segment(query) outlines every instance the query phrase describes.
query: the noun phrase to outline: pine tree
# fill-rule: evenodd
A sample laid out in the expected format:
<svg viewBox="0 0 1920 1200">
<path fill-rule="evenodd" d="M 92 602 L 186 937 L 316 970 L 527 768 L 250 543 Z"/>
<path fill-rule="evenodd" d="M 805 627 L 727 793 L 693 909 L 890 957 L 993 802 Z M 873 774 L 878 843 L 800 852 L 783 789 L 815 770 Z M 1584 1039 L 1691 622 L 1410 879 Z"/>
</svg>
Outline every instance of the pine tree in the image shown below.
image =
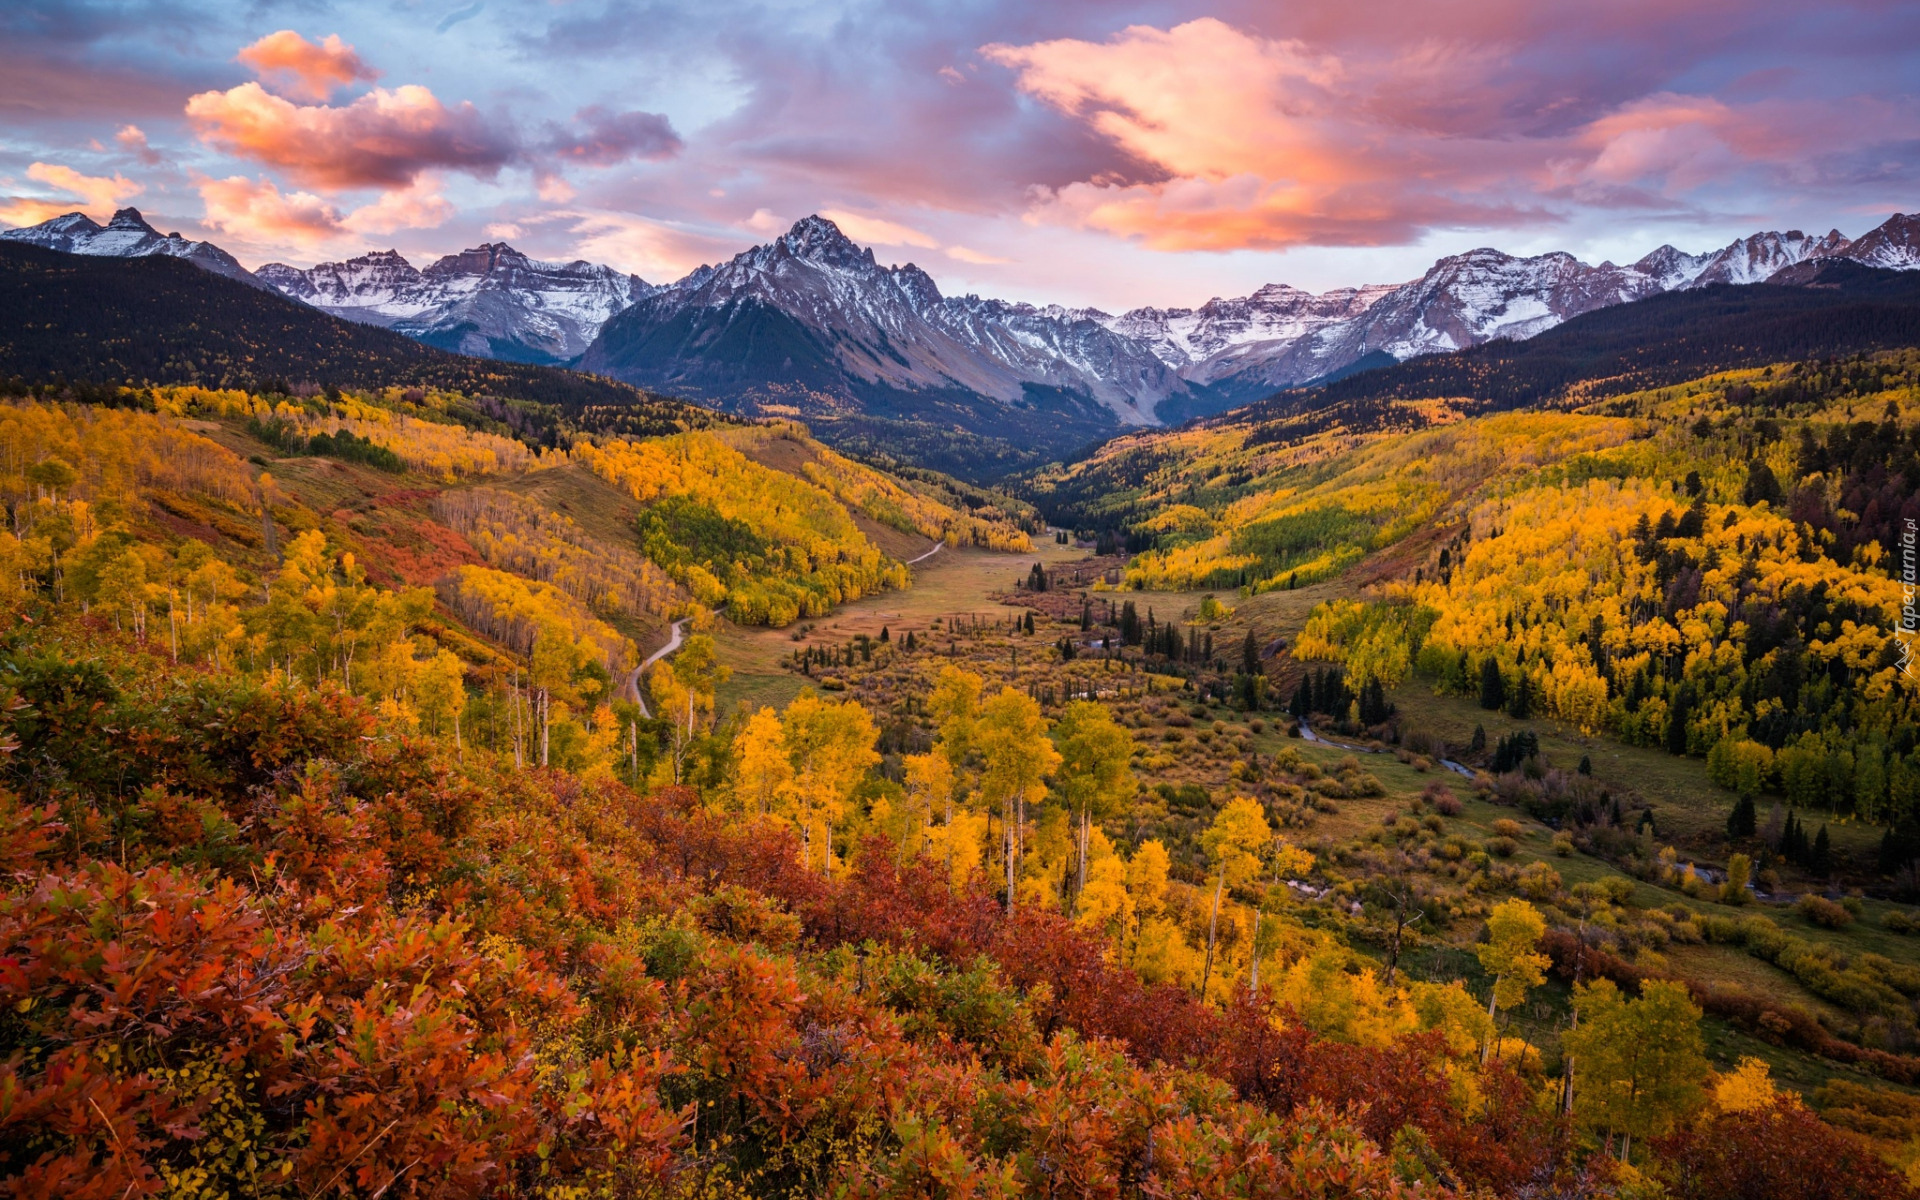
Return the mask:
<svg viewBox="0 0 1920 1200">
<path fill-rule="evenodd" d="M 1532 696 L 1530 676 L 1524 668 L 1519 671 L 1515 686 L 1511 693 L 1507 710 L 1510 716 L 1517 720 L 1526 720 L 1531 716 Z"/>
<path fill-rule="evenodd" d="M 1504 707 L 1505 697 L 1504 681 L 1497 662 L 1492 656 L 1482 661 L 1480 695 L 1480 706 L 1485 710 L 1496 711 Z"/>
<path fill-rule="evenodd" d="M 1827 825 L 1823 823 L 1814 840 L 1807 858 L 1807 870 L 1815 876 L 1824 878 L 1831 873 L 1831 845 Z"/>
<path fill-rule="evenodd" d="M 1757 828 L 1757 814 L 1754 802 L 1751 797 L 1744 796 L 1739 799 L 1728 819 L 1727 826 L 1728 837 L 1733 841 L 1753 837 Z"/>
<path fill-rule="evenodd" d="M 890 633 L 888 628 L 884 624 L 877 640 L 882 644 L 886 644 L 890 642 Z"/>
<path fill-rule="evenodd" d="M 1471 753 L 1479 753 L 1484 751 L 1486 746 L 1486 734 L 1483 725 L 1476 724 L 1469 747 Z"/>
<path fill-rule="evenodd" d="M 1688 748 L 1688 728 L 1693 702 L 1691 688 L 1683 684 L 1676 694 L 1665 737 L 1666 748 L 1670 754 L 1685 756 Z"/>
<path fill-rule="evenodd" d="M 1242 663 L 1242 673 L 1250 676 L 1260 673 L 1260 664 L 1259 647 L 1253 631 L 1249 629 L 1243 642 L 1241 655 Z"/>
</svg>

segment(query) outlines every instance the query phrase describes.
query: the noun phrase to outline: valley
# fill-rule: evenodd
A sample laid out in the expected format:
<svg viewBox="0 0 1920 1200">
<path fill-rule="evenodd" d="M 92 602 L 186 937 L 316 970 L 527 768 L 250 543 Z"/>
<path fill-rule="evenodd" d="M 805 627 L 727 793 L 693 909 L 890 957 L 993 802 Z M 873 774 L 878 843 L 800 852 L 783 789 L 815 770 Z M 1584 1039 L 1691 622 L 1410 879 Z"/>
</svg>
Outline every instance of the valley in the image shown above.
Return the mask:
<svg viewBox="0 0 1920 1200">
<path fill-rule="evenodd" d="M 1 420 L 0 851 L 22 882 L 1 910 L 23 966 L 14 1021 L 49 1056 L 11 1066 L 35 1121 L 51 1126 L 67 1079 L 172 1099 L 116 1102 L 163 1162 L 206 1161 L 162 1119 L 198 1094 L 151 1082 L 158 1064 L 211 1047 L 316 1107 L 296 1115 L 241 1076 L 215 1075 L 251 1124 L 222 1136 L 315 1185 L 332 1169 L 303 1148 L 341 1128 L 319 1096 L 375 1097 L 409 1158 L 456 1151 L 640 1195 L 665 1175 L 810 1195 L 854 1168 L 829 1147 L 856 1132 L 894 1146 L 918 1136 L 893 1105 L 1028 1107 L 1036 1090 L 1097 1086 L 1138 1106 L 1183 1086 L 1219 1138 L 1305 1137 L 1310 1180 L 1347 1169 L 1311 1156 L 1344 1138 L 1383 1195 L 1428 1186 L 1512 1196 L 1559 1171 L 1614 1185 L 1669 1177 L 1729 1137 L 1793 1145 L 1785 1171 L 1835 1170 L 1840 1195 L 1895 1195 L 1920 1173 L 1920 700 L 1900 675 L 1892 547 L 1920 513 L 1920 355 L 1904 347 L 1908 275 L 1843 264 L 1818 287 L 1642 301 L 1691 314 L 1665 343 L 1592 313 L 1528 341 L 1388 367 L 1169 428 L 1141 427 L 987 486 L 893 458 L 842 453 L 793 414 L 743 416 L 541 365 L 485 363 L 320 315 L 161 256 L 124 265 L 13 247 L 15 305 L 50 314 L 169 310 L 185 347 L 201 311 L 227 311 L 221 353 L 271 381 L 29 383 L 18 351 Z M 79 997 L 107 990 L 176 1032 L 137 1047 L 132 1068 L 86 1056 Z M 1844 352 L 1752 364 L 1707 336 L 1756 312 Z M 427 1047 L 364 1025 L 393 972 L 418 970 L 409 1013 L 458 1032 Z M 233 1032 L 217 990 L 169 1000 L 196 971 L 251 989 L 266 1041 Z M 80 323 L 27 349 L 125 365 L 133 348 L 92 349 Z M 181 941 L 146 903 L 196 915 L 224 941 Z M 430 1052 L 439 1076 L 411 1093 L 380 1082 Z M 1657 1083 L 1660 1098 L 1619 1106 L 1622 1077 Z M 287 351 L 268 332 L 283 320 L 322 335 Z M 1087 1161 L 1118 1173 L 1132 1151 L 1109 1139 Z M 332 1075 L 354 1028 L 366 1074 Z M 46 1152 L 65 1171 L 91 1152 L 72 1138 Z M 1141 1126 L 1182 1147 L 1182 1117 Z M 739 1069 L 710 1057 L 719 1044 L 748 1046 Z M 1622 1066 L 1650 1038 L 1671 1057 Z"/>
</svg>

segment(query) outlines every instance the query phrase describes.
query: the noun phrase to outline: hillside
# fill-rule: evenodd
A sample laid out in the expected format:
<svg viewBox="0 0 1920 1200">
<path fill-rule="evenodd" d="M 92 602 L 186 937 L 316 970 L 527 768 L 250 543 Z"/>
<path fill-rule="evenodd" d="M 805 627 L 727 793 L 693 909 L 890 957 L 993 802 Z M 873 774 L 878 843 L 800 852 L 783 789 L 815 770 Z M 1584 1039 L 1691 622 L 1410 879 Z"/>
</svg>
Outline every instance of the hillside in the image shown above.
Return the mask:
<svg viewBox="0 0 1920 1200">
<path fill-rule="evenodd" d="M 1824 260 L 1793 266 L 1769 283 L 1741 286 L 1722 284 L 1664 294 L 1587 313 L 1524 341 L 1498 341 L 1454 353 L 1433 355 L 1340 378 L 1316 389 L 1281 393 L 1249 408 L 1249 419 L 1331 404 L 1434 399 L 1466 402 L 1478 410 L 1527 407 L 1574 398 L 1594 398 L 1678 383 L 1710 371 L 1763 365 L 1781 360 L 1856 354 L 1920 343 L 1920 273 L 1870 268 L 1845 260 Z"/>
<path fill-rule="evenodd" d="M 618 410 L 630 433 L 655 433 L 710 424 L 700 409 L 577 372 L 469 357 L 438 350 L 390 331 L 347 321 L 164 255 L 127 259 L 87 257 L 0 242 L 0 378 L 96 384 L 191 384 L 215 388 L 265 388 L 304 384 L 340 387 L 416 387 L 535 402 L 577 411 L 595 407 Z"/>
<path fill-rule="evenodd" d="M 368 1195 L 411 1177 L 445 1195 L 909 1193 L 959 1172 L 1013 1192 L 1059 1187 L 1057 1113 L 1112 1113 L 1074 1141 L 1073 1186 L 1115 1195 L 1527 1195 L 1545 1177 L 1616 1198 L 1652 1179 L 1675 1195 L 1906 1196 L 1920 1114 L 1909 813 L 1917 803 L 1913 697 L 1888 683 L 1884 538 L 1920 452 L 1920 358 L 1910 354 L 1740 372 L 1608 400 L 1596 412 L 1472 415 L 1426 403 L 1360 430 L 1313 417 L 1143 435 L 1124 451 L 1140 476 L 1102 514 L 1109 546 L 1027 542 L 1030 509 L 924 473 L 885 474 L 780 423 L 545 444 L 464 422 L 472 397 L 397 389 L 294 396 L 177 387 L 118 392 L 110 409 L 19 399 L 0 412 L 0 487 L 17 519 L 0 537 L 1 697 L 8 1036 L 31 1049 L 0 1067 L 31 1144 L 29 1194 L 109 1198 L 190 1169 L 209 1187 L 308 1196 L 345 1174 Z M 1621 1078 L 1646 1082 L 1645 1102 L 1616 1104 Z"/>
</svg>

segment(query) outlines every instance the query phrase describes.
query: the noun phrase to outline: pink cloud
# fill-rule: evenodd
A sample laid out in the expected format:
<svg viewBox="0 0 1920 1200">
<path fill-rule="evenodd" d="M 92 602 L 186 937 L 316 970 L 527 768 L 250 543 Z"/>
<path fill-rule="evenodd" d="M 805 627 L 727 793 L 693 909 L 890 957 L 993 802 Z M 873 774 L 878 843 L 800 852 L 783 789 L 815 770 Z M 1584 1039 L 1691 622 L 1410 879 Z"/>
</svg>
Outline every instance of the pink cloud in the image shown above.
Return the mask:
<svg viewBox="0 0 1920 1200">
<path fill-rule="evenodd" d="M 1736 107 L 1716 97 L 1660 93 L 1622 100 L 1580 120 L 1517 101 L 1516 85 L 1503 74 L 1512 46 L 1427 39 L 1367 45 L 1350 38 L 1338 54 L 1298 39 L 1261 36 L 1208 17 L 1165 29 L 1131 26 L 1102 42 L 1069 39 L 982 47 L 984 58 L 1014 70 L 1017 89 L 1096 132 L 1142 168 L 1033 189 L 1027 219 L 1107 232 L 1167 251 L 1405 244 L 1434 228 L 1505 227 L 1560 220 L 1567 203 L 1683 206 L 1690 195 L 1761 170 L 1788 177 L 1819 156 L 1854 152 L 1920 131 L 1920 117 L 1891 103 L 1769 100 Z"/>
<path fill-rule="evenodd" d="M 335 88 L 361 81 L 370 82 L 378 78 L 378 73 L 365 65 L 352 46 L 344 43 L 337 34 L 330 34 L 320 43 L 312 43 L 293 30 L 281 30 L 263 37 L 240 50 L 237 60 L 253 68 L 256 73 L 295 97 L 316 101 L 326 100 Z"/>
<path fill-rule="evenodd" d="M 145 190 L 141 185 L 118 175 L 111 177 L 88 176 L 66 165 L 33 162 L 26 171 L 29 179 L 66 194 L 68 198 L 17 196 L 0 199 L 0 221 L 10 226 L 32 225 L 78 209 L 103 220 L 126 201 Z"/>
<path fill-rule="evenodd" d="M 447 107 L 425 87 L 376 88 L 345 106 L 297 105 L 267 92 L 255 82 L 226 90 L 200 93 L 187 102 L 186 113 L 202 140 L 222 151 L 280 169 L 297 184 L 323 190 L 409 187 L 422 171 L 448 168 L 490 178 L 518 153 L 510 136 L 492 127 L 469 102 Z"/>
<path fill-rule="evenodd" d="M 454 207 L 439 193 L 439 181 L 424 174 L 408 188 L 383 193 L 373 202 L 349 213 L 341 222 L 343 228 L 357 233 L 390 234 L 401 229 L 433 228 L 443 224 L 454 216 Z"/>
<path fill-rule="evenodd" d="M 115 139 L 122 148 L 138 157 L 143 164 L 150 166 L 158 165 L 162 160 L 162 156 L 149 145 L 147 136 L 137 125 L 125 124 L 116 132 Z"/>
<path fill-rule="evenodd" d="M 904 246 L 933 249 L 940 246 L 939 240 L 927 233 L 907 225 L 873 216 L 837 209 L 825 209 L 819 214 L 834 222 L 849 237 L 858 242 L 887 246 Z"/>
<path fill-rule="evenodd" d="M 204 224 L 254 245 L 308 247 L 329 241 L 342 233 L 340 214 L 320 197 L 307 192 L 282 193 L 271 180 L 233 176 L 222 179 L 200 178 L 198 188 L 205 210 Z"/>
</svg>

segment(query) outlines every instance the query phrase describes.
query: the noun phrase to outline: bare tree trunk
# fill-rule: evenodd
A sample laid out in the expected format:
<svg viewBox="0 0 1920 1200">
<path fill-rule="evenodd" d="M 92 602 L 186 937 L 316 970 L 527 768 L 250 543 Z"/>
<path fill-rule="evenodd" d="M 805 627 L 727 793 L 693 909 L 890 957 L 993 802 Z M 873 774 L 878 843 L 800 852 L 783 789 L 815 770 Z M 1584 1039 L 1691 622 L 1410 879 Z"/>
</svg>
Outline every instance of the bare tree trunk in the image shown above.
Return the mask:
<svg viewBox="0 0 1920 1200">
<path fill-rule="evenodd" d="M 1252 941 L 1252 958 L 1249 989 L 1251 995 L 1257 999 L 1259 992 L 1259 977 L 1260 957 L 1259 938 L 1263 914 L 1260 908 L 1255 909 L 1256 918 Z"/>
<path fill-rule="evenodd" d="M 545 687 L 540 687 L 539 692 L 540 728 L 540 765 L 544 768 L 549 767 L 550 735 L 550 691 Z"/>
<path fill-rule="evenodd" d="M 1221 900 L 1224 892 L 1225 872 L 1223 868 L 1217 885 L 1210 920 L 1207 951 L 1199 995 L 1204 1003 L 1215 953 L 1218 918 Z"/>
</svg>

